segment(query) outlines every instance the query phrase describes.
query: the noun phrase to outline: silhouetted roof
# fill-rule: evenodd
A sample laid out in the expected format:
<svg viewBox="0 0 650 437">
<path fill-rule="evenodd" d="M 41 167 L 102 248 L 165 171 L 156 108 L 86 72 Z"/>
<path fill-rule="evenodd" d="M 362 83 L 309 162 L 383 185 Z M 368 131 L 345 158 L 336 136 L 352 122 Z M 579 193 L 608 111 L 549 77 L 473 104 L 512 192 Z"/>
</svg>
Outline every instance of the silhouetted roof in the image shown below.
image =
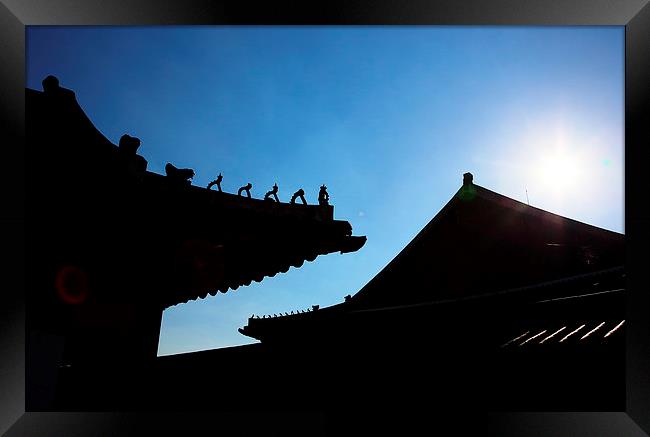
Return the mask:
<svg viewBox="0 0 650 437">
<path fill-rule="evenodd" d="M 361 312 L 380 312 L 383 319 L 387 321 L 390 313 L 449 302 L 461 303 L 483 298 L 513 302 L 543 296 L 549 298 L 575 294 L 580 281 L 589 281 L 601 276 L 622 274 L 624 259 L 624 236 L 616 233 L 570 219 L 527 205 L 474 184 L 467 176 L 465 183 L 445 206 L 389 264 L 355 295 L 345 303 L 305 314 L 275 318 L 254 318 L 239 332 L 257 338 L 264 338 L 274 331 L 286 333 L 292 323 L 299 329 L 305 329 L 299 321 L 311 320 L 316 325 L 328 318 L 335 319 Z"/>
<path fill-rule="evenodd" d="M 301 265 L 321 255 L 336 252 L 344 253 L 356 251 L 364 245 L 366 236 L 353 236 L 350 222 L 333 219 L 333 206 L 292 204 L 254 199 L 185 184 L 146 170 L 147 162 L 140 156 L 121 150 L 98 131 L 77 102 L 74 92 L 60 88 L 45 92 L 26 89 L 26 117 L 29 129 L 28 146 L 39 158 L 30 168 L 29 177 L 41 180 L 49 193 L 32 193 L 39 198 L 32 214 L 41 218 L 36 240 L 42 247 L 55 248 L 51 255 L 60 263 L 72 262 L 65 258 L 84 254 L 84 258 L 74 260 L 77 264 L 89 262 L 107 284 L 122 271 L 126 277 L 116 282 L 118 288 L 128 279 L 130 286 L 138 288 L 151 287 L 157 291 L 144 299 L 166 306 L 237 288 Z M 114 286 L 112 293 L 119 293 Z"/>
<path fill-rule="evenodd" d="M 531 306 L 539 306 L 543 307 L 542 318 L 546 314 L 551 319 L 556 318 L 570 323 L 574 320 L 605 320 L 609 322 L 625 316 L 619 310 L 624 307 L 625 293 L 625 275 L 623 266 L 559 279 L 533 285 L 456 299 L 446 299 L 403 305 L 398 305 L 374 308 L 361 308 L 347 302 L 316 310 L 306 310 L 297 314 L 265 316 L 254 316 L 248 319 L 247 325 L 238 331 L 243 334 L 261 340 L 291 338 L 294 332 L 299 332 L 301 336 L 322 335 L 322 331 L 344 327 L 355 323 L 374 324 L 408 323 L 409 319 L 424 317 L 436 317 L 436 315 L 462 312 L 464 308 L 493 308 L 502 307 L 523 308 Z M 540 321 L 529 320 L 525 326 L 532 330 L 537 329 Z"/>
<path fill-rule="evenodd" d="M 447 204 L 390 263 L 351 299 L 355 304 L 362 307 L 375 307 L 459 298 L 545 282 L 551 280 L 600 270 L 624 264 L 624 236 L 620 234 L 557 215 L 523 203 L 471 183 L 463 185 Z"/>
</svg>

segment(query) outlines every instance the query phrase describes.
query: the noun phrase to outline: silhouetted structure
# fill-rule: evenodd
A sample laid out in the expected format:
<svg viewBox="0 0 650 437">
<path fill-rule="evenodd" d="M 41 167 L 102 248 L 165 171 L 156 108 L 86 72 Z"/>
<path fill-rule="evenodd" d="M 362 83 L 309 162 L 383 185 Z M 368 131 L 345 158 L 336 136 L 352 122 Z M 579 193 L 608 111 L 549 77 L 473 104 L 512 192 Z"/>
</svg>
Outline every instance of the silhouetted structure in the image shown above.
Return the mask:
<svg viewBox="0 0 650 437">
<path fill-rule="evenodd" d="M 45 78 L 42 82 L 44 93 L 52 99 L 71 98 L 75 97 L 74 91 L 60 87 L 59 80 L 55 77 L 50 75 Z"/>
<path fill-rule="evenodd" d="M 27 288 L 27 410 L 104 409 L 147 408 L 157 402 L 156 385 L 165 386 L 162 381 L 146 385 L 154 378 L 161 317 L 165 307 L 238 288 L 314 260 L 319 254 L 356 252 L 365 242 L 365 237 L 353 236 L 350 223 L 333 219 L 333 209 L 276 204 L 193 186 L 188 180 L 194 171 L 166 165 L 166 176 L 146 171 L 146 160 L 137 154 L 139 139 L 123 135 L 118 148 L 95 128 L 77 102 L 74 93 L 59 86 L 55 77 L 44 82 L 47 92 L 26 89 L 26 116 L 27 146 L 33 183 L 28 185 L 29 197 L 36 200 L 29 211 L 37 226 L 31 230 L 27 249 L 31 259 Z M 137 163 L 138 179 L 123 170 L 125 160 Z M 40 184 L 45 179 L 49 187 L 44 196 Z"/>
<path fill-rule="evenodd" d="M 209 183 L 207 187 L 208 191 L 212 186 L 216 185 L 218 189 L 219 192 L 222 192 L 221 183 L 223 179 L 223 178 L 220 172 L 217 178 Z"/>
<path fill-rule="evenodd" d="M 474 184 L 471 173 L 464 174 L 462 187 L 421 232 L 378 274 L 353 296 L 346 296 L 344 303 L 311 312 L 269 319 L 250 319 L 240 333 L 260 340 L 270 350 L 299 351 L 317 362 L 329 362 L 321 368 L 335 373 L 329 381 L 336 387 L 354 385 L 357 390 L 377 394 L 380 389 L 400 399 L 410 392 L 402 387 L 417 387 L 425 393 L 435 393 L 438 398 L 467 403 L 470 395 L 472 404 L 508 409 L 604 409 L 624 405 L 624 329 L 625 309 L 624 236 L 531 207 Z M 400 375 L 374 380 L 357 372 L 352 379 L 335 371 L 345 361 L 360 369 L 372 368 L 381 374 Z M 357 397 L 351 404 L 374 398 L 371 394 Z"/>
<path fill-rule="evenodd" d="M 126 170 L 127 176 L 138 179 L 142 178 L 147 168 L 147 161 L 141 156 L 136 153 L 141 143 L 139 139 L 125 134 L 120 139 L 118 148 L 121 164 L 123 169 Z"/>
<path fill-rule="evenodd" d="M 41 195 L 38 184 L 28 186 L 32 198 L 40 200 L 28 211 L 38 223 L 28 234 L 27 311 L 27 410 L 162 410 L 247 409 L 256 411 L 334 409 L 341 411 L 378 407 L 475 408 L 541 410 L 621 410 L 625 402 L 624 367 L 625 299 L 624 236 L 571 220 L 518 202 L 474 184 L 472 175 L 466 172 L 459 190 L 402 252 L 358 292 L 339 305 L 250 318 L 240 332 L 262 341 L 258 344 L 156 358 L 162 310 L 166 307 L 250 284 L 315 259 L 320 254 L 357 251 L 366 238 L 353 236 L 349 222 L 334 220 L 332 205 L 293 205 L 303 191 L 295 192 L 290 205 L 253 199 L 184 184 L 170 184 L 167 177 L 143 170 L 139 179 L 121 170 L 124 156 L 137 156 L 137 148 L 117 147 L 97 131 L 69 91 L 48 80 L 49 92 L 26 89 L 27 146 L 37 159 L 30 161 L 32 174 L 48 182 L 48 196 Z"/>
<path fill-rule="evenodd" d="M 265 194 L 264 199 L 267 200 L 274 200 L 279 203 L 279 199 L 277 195 L 278 189 L 278 188 L 277 184 L 274 184 L 273 188 Z"/>
<path fill-rule="evenodd" d="M 60 86 L 59 81 L 55 76 L 49 75 L 42 82 L 42 84 L 44 92 L 50 94 L 59 90 Z"/>
<path fill-rule="evenodd" d="M 295 204 L 297 198 L 300 198 L 302 202 L 303 205 L 306 205 L 307 203 L 304 197 L 304 190 L 302 189 L 300 189 L 294 193 L 291 198 L 290 202 L 291 204 Z"/>
<path fill-rule="evenodd" d="M 319 192 L 318 199 L 320 205 L 329 205 L 329 195 L 327 192 L 327 187 L 324 185 L 322 185 Z"/>
<path fill-rule="evenodd" d="M 170 163 L 166 163 L 165 170 L 167 177 L 175 183 L 181 183 L 189 185 L 191 184 L 190 178 L 191 180 L 195 174 L 193 169 L 186 168 L 182 169 L 177 168 Z"/>
<path fill-rule="evenodd" d="M 238 192 L 238 196 L 242 196 L 242 192 L 246 192 L 247 197 L 250 198 L 251 198 L 250 189 L 252 188 L 252 184 L 250 183 L 246 183 L 248 184 L 244 186 L 239 188 Z"/>
<path fill-rule="evenodd" d="M 118 148 L 122 152 L 129 155 L 137 155 L 137 150 L 140 146 L 141 142 L 139 138 L 132 137 L 125 133 L 120 139 Z"/>
</svg>

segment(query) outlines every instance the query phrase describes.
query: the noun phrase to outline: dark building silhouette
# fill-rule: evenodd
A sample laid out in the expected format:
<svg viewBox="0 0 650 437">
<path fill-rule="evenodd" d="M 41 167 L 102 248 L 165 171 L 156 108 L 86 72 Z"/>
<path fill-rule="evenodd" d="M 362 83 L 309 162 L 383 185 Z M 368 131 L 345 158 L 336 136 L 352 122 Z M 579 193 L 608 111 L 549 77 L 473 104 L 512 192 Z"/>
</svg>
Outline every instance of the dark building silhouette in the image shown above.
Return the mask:
<svg viewBox="0 0 650 437">
<path fill-rule="evenodd" d="M 535 208 L 475 185 L 471 173 L 465 173 L 462 187 L 421 232 L 378 274 L 354 296 L 347 296 L 343 303 L 314 311 L 273 318 L 250 318 L 240 333 L 258 339 L 271 350 L 316 350 L 316 356 L 332 361 L 331 370 L 352 362 L 355 369 L 372 369 L 381 375 L 378 380 L 357 370 L 353 375 L 339 375 L 345 386 L 356 385 L 375 395 L 362 395 L 356 400 L 385 399 L 382 389 L 396 399 L 413 394 L 407 387 L 416 387 L 441 399 L 455 400 L 467 405 L 536 410 L 581 408 L 593 410 L 624 406 L 624 322 L 625 297 L 624 236 Z"/>
<path fill-rule="evenodd" d="M 430 409 L 532 411 L 565 410 L 605 411 L 625 408 L 625 303 L 624 236 L 531 207 L 474 184 L 471 175 L 465 175 L 464 183 L 450 201 L 398 255 L 362 289 L 339 304 L 322 308 L 318 305 L 286 315 L 253 316 L 239 332 L 262 341 L 258 344 L 158 358 L 154 381 L 165 381 L 164 391 L 153 384 L 150 392 L 158 395 L 147 403 L 161 408 L 250 410 L 254 411 L 315 410 L 357 416 L 359 409 L 389 413 L 405 410 L 426 414 Z M 381 416 L 369 419 L 374 426 L 381 423 Z"/>
<path fill-rule="evenodd" d="M 625 404 L 624 354 L 625 302 L 624 236 L 531 207 L 474 184 L 472 174 L 465 173 L 461 187 L 423 230 L 373 279 L 338 305 L 305 309 L 288 308 L 282 316 L 253 316 L 239 332 L 262 341 L 251 345 L 156 358 L 162 310 L 169 306 L 247 285 L 312 260 L 320 254 L 357 251 L 366 238 L 353 236 L 350 223 L 333 219 L 333 206 L 271 202 L 183 184 L 149 171 L 133 140 L 123 154 L 93 126 L 70 92 L 49 79 L 47 92 L 26 89 L 27 146 L 34 159 L 29 169 L 30 214 L 38 226 L 29 234 L 27 317 L 27 410 L 170 410 L 271 411 L 292 410 L 354 412 L 360 408 L 387 411 L 403 409 L 576 410 L 622 411 Z"/>
<path fill-rule="evenodd" d="M 73 92 L 60 87 L 57 78 L 45 80 L 46 92 L 26 89 L 27 149 L 32 159 L 28 171 L 31 221 L 39 225 L 29 233 L 30 266 L 27 301 L 27 410 L 52 409 L 142 408 L 148 406 L 138 385 L 155 365 L 162 312 L 168 306 L 232 290 L 298 266 L 323 254 L 355 252 L 365 244 L 365 237 L 352 236 L 351 223 L 334 219 L 332 206 L 309 206 L 303 207 L 240 197 L 234 194 L 192 186 L 188 179 L 195 173 L 166 164 L 167 177 L 146 170 L 147 161 L 137 153 L 141 140 L 124 134 L 118 148 L 98 131 L 80 107 Z M 274 233 L 265 232 L 271 226 Z"/>
</svg>

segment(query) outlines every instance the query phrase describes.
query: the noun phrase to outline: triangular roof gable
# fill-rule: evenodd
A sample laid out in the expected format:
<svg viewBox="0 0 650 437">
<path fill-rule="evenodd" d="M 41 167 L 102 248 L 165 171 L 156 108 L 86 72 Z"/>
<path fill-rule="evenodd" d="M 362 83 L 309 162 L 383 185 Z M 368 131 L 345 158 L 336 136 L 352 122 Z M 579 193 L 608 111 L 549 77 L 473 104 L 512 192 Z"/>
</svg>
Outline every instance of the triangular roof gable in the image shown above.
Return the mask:
<svg viewBox="0 0 650 437">
<path fill-rule="evenodd" d="M 462 186 L 452 198 L 396 257 L 349 301 L 356 307 L 367 308 L 407 304 L 478 295 L 598 270 L 624 264 L 624 236 L 533 207 L 468 182 Z"/>
</svg>

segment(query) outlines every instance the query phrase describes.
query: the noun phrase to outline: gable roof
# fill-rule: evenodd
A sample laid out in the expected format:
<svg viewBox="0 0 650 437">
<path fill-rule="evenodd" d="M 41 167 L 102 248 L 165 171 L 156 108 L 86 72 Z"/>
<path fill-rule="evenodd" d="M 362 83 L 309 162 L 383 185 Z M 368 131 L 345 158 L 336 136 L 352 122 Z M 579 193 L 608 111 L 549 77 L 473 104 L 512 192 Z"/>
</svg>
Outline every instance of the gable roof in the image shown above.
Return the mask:
<svg viewBox="0 0 650 437">
<path fill-rule="evenodd" d="M 355 307 L 379 307 L 460 298 L 529 285 L 622 265 L 624 261 L 624 235 L 583 223 L 536 208 L 481 187 L 470 182 L 464 183 L 451 199 L 398 255 L 351 299 Z"/>
<path fill-rule="evenodd" d="M 410 312 L 437 308 L 439 304 L 460 304 L 482 302 L 524 302 L 528 299 L 570 296 L 593 282 L 607 283 L 610 277 L 618 277 L 623 274 L 624 256 L 624 235 L 566 218 L 522 203 L 474 184 L 470 176 L 450 200 L 397 256 L 356 294 L 344 303 L 307 313 L 273 318 L 251 318 L 240 333 L 257 338 L 283 337 L 292 330 L 321 323 L 330 325 L 355 314 L 374 313 L 383 319 Z"/>
</svg>

